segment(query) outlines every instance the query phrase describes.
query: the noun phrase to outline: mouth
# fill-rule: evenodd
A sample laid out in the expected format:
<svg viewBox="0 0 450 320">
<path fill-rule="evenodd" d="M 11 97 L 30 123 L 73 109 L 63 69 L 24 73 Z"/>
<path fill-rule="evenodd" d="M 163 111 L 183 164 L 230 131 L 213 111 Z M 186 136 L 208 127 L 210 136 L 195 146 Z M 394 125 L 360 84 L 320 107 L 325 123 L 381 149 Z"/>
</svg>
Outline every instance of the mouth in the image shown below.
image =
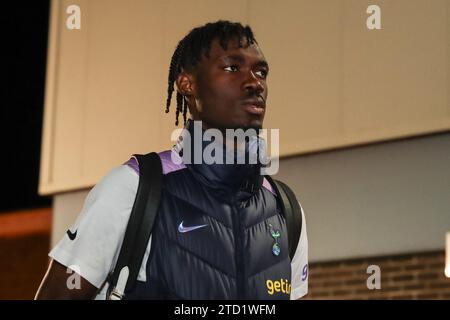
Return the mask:
<svg viewBox="0 0 450 320">
<path fill-rule="evenodd" d="M 263 99 L 259 99 L 254 98 L 254 99 L 243 100 L 243 105 L 246 112 L 251 113 L 249 114 L 262 115 L 264 112 L 265 106 L 265 102 Z"/>
</svg>

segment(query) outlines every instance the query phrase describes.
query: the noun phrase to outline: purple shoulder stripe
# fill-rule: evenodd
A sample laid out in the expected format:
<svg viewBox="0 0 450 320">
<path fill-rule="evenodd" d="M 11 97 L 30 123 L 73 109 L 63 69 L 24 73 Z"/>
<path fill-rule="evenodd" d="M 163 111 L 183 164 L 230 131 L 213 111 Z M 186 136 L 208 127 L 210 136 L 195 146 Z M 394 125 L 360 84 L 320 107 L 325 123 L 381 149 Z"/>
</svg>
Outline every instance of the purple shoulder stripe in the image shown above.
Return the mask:
<svg viewBox="0 0 450 320">
<path fill-rule="evenodd" d="M 124 165 L 128 165 L 130 167 L 139 175 L 139 168 L 137 160 L 133 155 L 128 161 L 123 164 Z"/>
<path fill-rule="evenodd" d="M 265 177 L 263 180 L 263 184 L 262 186 L 264 187 L 274 195 L 276 196 L 276 192 L 273 189 L 271 185 Z"/>
<path fill-rule="evenodd" d="M 163 174 L 165 174 L 186 168 L 185 164 L 183 163 L 181 158 L 175 151 L 171 150 L 165 150 L 167 151 L 163 151 L 158 154 L 160 156 L 162 164 L 163 170 Z M 172 162 L 172 156 L 173 156 L 177 163 Z"/>
<path fill-rule="evenodd" d="M 181 158 L 176 160 L 179 160 L 180 164 L 177 164 L 173 162 L 171 156 L 172 150 L 167 150 L 159 153 L 158 154 L 161 160 L 164 175 L 184 168 L 187 167 L 181 162 Z M 124 165 L 128 165 L 130 167 L 139 175 L 139 165 L 136 157 L 132 156 L 128 161 L 124 163 Z M 174 154 L 175 157 L 179 157 L 175 152 Z"/>
</svg>

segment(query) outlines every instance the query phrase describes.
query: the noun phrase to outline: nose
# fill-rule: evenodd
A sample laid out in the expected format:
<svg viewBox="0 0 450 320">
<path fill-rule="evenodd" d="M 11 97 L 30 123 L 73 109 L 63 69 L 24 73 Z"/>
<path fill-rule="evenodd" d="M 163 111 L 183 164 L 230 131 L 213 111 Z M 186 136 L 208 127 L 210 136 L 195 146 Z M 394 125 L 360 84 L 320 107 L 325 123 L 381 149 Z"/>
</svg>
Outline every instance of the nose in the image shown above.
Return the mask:
<svg viewBox="0 0 450 320">
<path fill-rule="evenodd" d="M 258 94 L 262 93 L 264 91 L 264 87 L 260 80 L 255 74 L 252 70 L 250 70 L 248 79 L 246 81 L 244 86 L 246 90 L 251 92 L 255 92 Z"/>
</svg>

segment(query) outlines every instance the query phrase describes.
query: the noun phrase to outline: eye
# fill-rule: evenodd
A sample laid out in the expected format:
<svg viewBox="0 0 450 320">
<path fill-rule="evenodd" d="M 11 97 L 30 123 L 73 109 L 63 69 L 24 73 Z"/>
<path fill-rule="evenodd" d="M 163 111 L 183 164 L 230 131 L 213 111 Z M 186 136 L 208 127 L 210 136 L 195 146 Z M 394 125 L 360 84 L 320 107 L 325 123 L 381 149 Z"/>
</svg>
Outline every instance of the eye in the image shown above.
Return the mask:
<svg viewBox="0 0 450 320">
<path fill-rule="evenodd" d="M 230 65 L 232 66 L 228 66 L 224 68 L 224 70 L 233 72 L 238 71 L 238 66 L 236 65 Z"/>
<path fill-rule="evenodd" d="M 268 71 L 263 69 L 261 70 L 259 70 L 255 73 L 257 74 L 261 76 L 261 77 L 265 79 L 268 75 Z"/>
</svg>

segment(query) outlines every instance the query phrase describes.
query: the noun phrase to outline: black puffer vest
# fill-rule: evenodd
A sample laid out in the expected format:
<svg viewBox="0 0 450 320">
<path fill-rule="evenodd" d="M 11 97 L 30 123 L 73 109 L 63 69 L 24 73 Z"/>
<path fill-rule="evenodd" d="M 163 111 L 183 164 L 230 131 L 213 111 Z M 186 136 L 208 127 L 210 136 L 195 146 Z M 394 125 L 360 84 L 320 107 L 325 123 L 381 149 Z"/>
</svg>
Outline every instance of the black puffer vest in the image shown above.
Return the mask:
<svg viewBox="0 0 450 320">
<path fill-rule="evenodd" d="M 163 166 L 164 180 L 161 201 L 151 238 L 151 249 L 146 268 L 147 282 L 138 282 L 134 289 L 126 294 L 126 298 L 131 299 L 143 298 L 152 299 L 289 299 L 290 293 L 291 268 L 289 255 L 286 224 L 277 202 L 276 197 L 267 180 L 260 175 L 260 166 L 256 164 L 188 164 L 180 161 L 180 148 L 159 153 Z M 189 120 L 185 128 L 193 135 L 193 129 L 197 124 Z M 204 147 L 209 143 L 202 143 Z"/>
</svg>

